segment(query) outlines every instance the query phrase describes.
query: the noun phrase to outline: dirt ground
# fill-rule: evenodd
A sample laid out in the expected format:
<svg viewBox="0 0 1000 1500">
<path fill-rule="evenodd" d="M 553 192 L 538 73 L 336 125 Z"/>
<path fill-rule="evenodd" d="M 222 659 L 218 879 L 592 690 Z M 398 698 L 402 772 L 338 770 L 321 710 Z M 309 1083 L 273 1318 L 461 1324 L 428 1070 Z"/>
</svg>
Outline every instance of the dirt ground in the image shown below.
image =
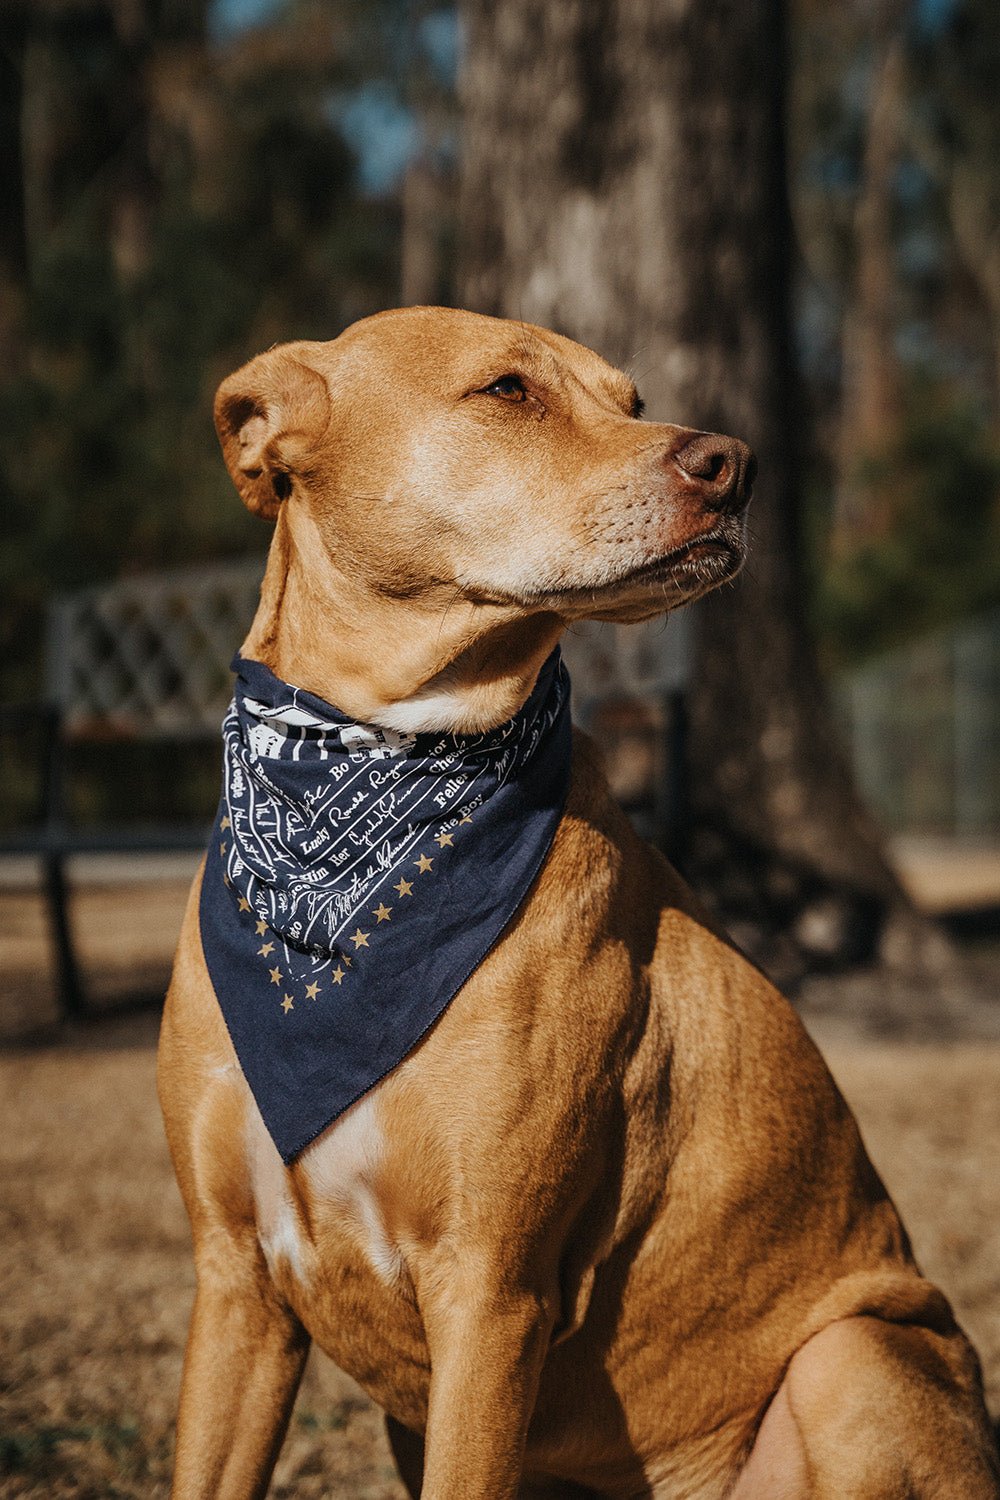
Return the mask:
<svg viewBox="0 0 1000 1500">
<path fill-rule="evenodd" d="M 39 901 L 28 891 L 0 891 L 0 1080 L 0 1496 L 54 1500 L 167 1495 L 173 1422 L 193 1276 L 186 1221 L 169 1165 L 154 1093 L 155 1010 L 107 1016 L 67 1034 L 50 1029 L 54 1011 Z M 870 1151 L 904 1214 L 925 1271 L 945 1289 L 983 1357 L 991 1411 L 1000 1412 L 1000 1042 L 987 1036 L 942 1042 L 871 1039 L 838 1017 L 828 990 L 824 1009 L 812 1022 L 840 1084 L 858 1114 Z M 348 1500 L 402 1500 L 377 1414 L 355 1386 L 322 1357 L 312 1357 L 271 1493 L 278 1497 L 340 1496 Z M 98 999 L 160 988 L 183 902 L 183 881 L 120 888 L 90 887 L 77 896 L 75 916 Z"/>
</svg>

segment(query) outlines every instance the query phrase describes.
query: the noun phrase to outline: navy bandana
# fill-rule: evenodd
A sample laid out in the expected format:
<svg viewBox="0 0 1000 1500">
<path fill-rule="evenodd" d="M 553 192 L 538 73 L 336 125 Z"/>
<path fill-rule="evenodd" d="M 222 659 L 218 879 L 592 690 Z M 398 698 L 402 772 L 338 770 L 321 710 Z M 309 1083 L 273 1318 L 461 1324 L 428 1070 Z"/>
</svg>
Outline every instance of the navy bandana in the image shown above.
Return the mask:
<svg viewBox="0 0 1000 1500">
<path fill-rule="evenodd" d="M 201 935 L 209 973 L 244 1074 L 281 1156 L 288 1163 L 333 1120 L 405 1058 L 495 944 L 525 897 L 550 847 L 568 790 L 570 755 L 569 679 L 557 650 L 545 663 L 529 700 L 512 720 L 483 734 L 402 734 L 351 721 L 321 699 L 281 682 L 262 664 L 237 657 L 235 697 L 223 725 L 225 754 L 223 795 L 209 850 L 200 903 Z"/>
</svg>

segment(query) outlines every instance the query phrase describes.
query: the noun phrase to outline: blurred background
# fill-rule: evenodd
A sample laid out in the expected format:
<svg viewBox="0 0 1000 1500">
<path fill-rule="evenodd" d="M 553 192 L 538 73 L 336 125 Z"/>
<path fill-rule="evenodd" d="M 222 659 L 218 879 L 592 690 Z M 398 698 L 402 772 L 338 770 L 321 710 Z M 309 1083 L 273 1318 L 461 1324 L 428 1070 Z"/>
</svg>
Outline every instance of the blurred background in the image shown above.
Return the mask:
<svg viewBox="0 0 1000 1500">
<path fill-rule="evenodd" d="M 190 872 L 218 791 L 217 724 L 228 693 L 227 665 L 251 617 L 269 531 L 242 508 L 224 471 L 210 419 L 214 389 L 228 372 L 275 341 L 334 337 L 353 320 L 400 303 L 443 303 L 543 323 L 584 341 L 635 376 L 651 417 L 739 434 L 759 452 L 751 563 L 737 583 L 665 625 L 581 628 L 568 641 L 577 716 L 602 742 L 616 791 L 824 1039 L 933 1268 L 977 1331 L 997 1409 L 1000 1333 L 995 1172 L 1000 1062 L 1000 188 L 1000 30 L 992 0 L 579 0 L 449 4 L 401 0 L 4 0 L 0 7 L 0 479 L 4 524 L 0 563 L 0 1031 L 16 1127 L 6 1133 L 13 1227 L 25 1234 L 9 1332 L 21 1349 L 0 1454 L 2 1494 L 161 1494 L 190 1268 L 151 1097 L 153 1027 L 134 1002 L 162 995 Z M 330 1374 L 312 1374 L 277 1494 L 395 1495 L 366 1406 Z M 100 1332 L 79 1301 L 80 1263 L 97 1264 L 94 1233 L 106 1234 L 98 1301 L 110 1295 L 117 1248 L 127 1247 L 152 1321 L 140 1328 L 122 1303 Z M 79 1126 L 80 1159 L 47 1158 L 39 1143 L 48 1110 Z M 361 1469 L 340 1471 L 321 1453 L 360 1432 Z M 82 1176 L 92 1185 L 89 1217 L 66 1207 Z M 75 1312 L 52 1313 L 52 1275 Z M 64 1372 L 90 1351 L 80 1386 Z M 134 1153 L 135 1182 L 115 1168 Z"/>
<path fill-rule="evenodd" d="M 999 904 L 1000 874 L 984 845 L 1000 843 L 1000 122 L 993 98 L 1000 34 L 986 0 L 932 0 L 752 7 L 745 20 L 692 2 L 672 17 L 657 3 L 519 4 L 503 14 L 407 0 L 7 0 L 0 13 L 0 158 L 5 208 L 0 236 L 0 472 L 6 521 L 0 584 L 0 700 L 59 705 L 71 751 L 63 790 L 71 822 L 204 820 L 215 800 L 214 730 L 229 658 L 247 619 L 268 536 L 236 501 L 219 459 L 209 411 L 218 380 L 255 352 L 287 337 L 331 338 L 354 319 L 393 304 L 443 301 L 550 324 L 593 345 L 637 376 L 652 415 L 748 436 L 762 457 L 754 559 L 732 602 L 629 639 L 607 627 L 571 644 L 579 714 L 604 740 L 618 789 L 781 980 L 885 955 L 883 911 L 898 901 L 843 773 L 895 843 L 892 862 L 921 899 L 971 910 Z M 3 826 L 21 830 L 37 814 L 46 723 L 6 721 Z M 185 644 L 160 640 L 186 593 L 140 620 L 148 574 L 244 559 L 211 589 Z M 64 592 L 132 577 L 143 582 L 104 624 L 53 607 Z"/>
</svg>

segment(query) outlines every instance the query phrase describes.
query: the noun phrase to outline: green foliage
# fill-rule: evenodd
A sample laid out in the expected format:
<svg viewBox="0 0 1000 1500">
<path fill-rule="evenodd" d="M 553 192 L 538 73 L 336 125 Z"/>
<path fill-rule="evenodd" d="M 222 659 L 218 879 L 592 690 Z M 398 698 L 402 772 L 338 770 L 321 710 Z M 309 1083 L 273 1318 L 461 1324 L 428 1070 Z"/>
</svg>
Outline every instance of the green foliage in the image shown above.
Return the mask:
<svg viewBox="0 0 1000 1500">
<path fill-rule="evenodd" d="M 449 7 L 402 0 L 283 0 L 265 26 L 205 40 L 205 0 L 138 1 L 148 34 L 127 48 L 115 31 L 112 5 L 45 7 L 47 19 L 0 17 L 0 35 L 28 92 L 0 118 L 0 129 L 22 127 L 24 138 L 0 142 L 24 166 L 24 234 L 10 215 L 0 243 L 0 322 L 8 357 L 0 394 L 0 493 L 5 515 L 5 545 L 0 554 L 0 696 L 28 695 L 37 690 L 41 617 L 51 592 L 132 571 L 264 548 L 268 531 L 239 507 L 219 459 L 210 413 L 213 388 L 230 369 L 276 340 L 333 336 L 354 318 L 396 301 L 401 230 L 399 201 L 366 195 L 341 121 L 344 100 L 374 81 L 402 102 L 420 97 L 425 119 L 454 110 L 451 76 L 440 75 L 426 27 Z M 995 599 L 997 452 L 968 389 L 997 330 L 962 308 L 963 287 L 944 260 L 916 297 L 913 244 L 940 258 L 944 192 L 920 184 L 897 229 L 910 247 L 900 263 L 903 344 L 953 381 L 914 379 L 904 429 L 867 479 L 892 491 L 892 530 L 822 573 L 822 536 L 812 549 L 816 621 L 832 662 L 847 663 Z M 822 445 L 834 453 L 841 318 L 848 294 L 872 55 L 872 17 L 857 6 L 835 14 L 816 0 L 795 0 L 791 155 L 797 219 L 810 277 L 800 337 Z M 962 166 L 976 201 L 996 197 L 997 124 L 988 86 L 997 46 L 989 0 L 956 0 L 947 25 L 925 37 L 910 26 L 911 88 L 917 143 L 951 183 Z M 134 199 L 143 217 L 142 254 L 128 264 L 116 239 L 121 208 Z"/>
<path fill-rule="evenodd" d="M 864 478 L 871 492 L 891 493 L 892 526 L 887 536 L 865 543 L 847 557 L 832 562 L 821 580 L 816 609 L 818 630 L 835 665 L 853 665 L 920 634 L 1000 602 L 1000 448 L 978 405 L 925 372 L 911 383 L 900 433 L 878 460 L 869 462 Z"/>
<path fill-rule="evenodd" d="M 355 76 L 356 61 L 342 57 L 329 13 L 319 34 L 315 12 L 291 5 L 271 30 L 234 38 L 223 52 L 193 42 L 172 73 L 161 74 L 163 38 L 152 35 L 147 55 L 124 59 L 109 23 L 87 33 L 88 69 L 77 68 L 69 55 L 80 41 L 68 24 L 40 33 L 45 65 L 25 72 L 25 90 L 36 89 L 24 120 L 38 122 L 54 108 L 56 83 L 64 122 L 56 142 L 22 140 L 26 203 L 48 205 L 28 226 L 26 266 L 19 271 L 0 260 L 0 318 L 14 308 L 8 365 L 0 391 L 0 488 L 6 520 L 0 575 L 0 696 L 30 696 L 37 692 L 41 617 L 50 593 L 119 574 L 264 548 L 269 532 L 240 507 L 221 463 L 210 416 L 213 391 L 222 376 L 264 347 L 294 337 L 333 338 L 347 323 L 394 300 L 399 234 L 398 207 L 361 194 L 354 157 L 339 128 L 330 100 Z M 95 76 L 102 97 L 135 90 L 128 78 L 114 74 L 126 64 L 146 68 L 148 106 L 132 118 L 129 148 L 123 153 L 121 112 L 95 109 Z M 139 212 L 138 258 L 122 253 L 122 213 Z M 136 194 L 135 161 L 142 157 L 144 188 Z"/>
</svg>

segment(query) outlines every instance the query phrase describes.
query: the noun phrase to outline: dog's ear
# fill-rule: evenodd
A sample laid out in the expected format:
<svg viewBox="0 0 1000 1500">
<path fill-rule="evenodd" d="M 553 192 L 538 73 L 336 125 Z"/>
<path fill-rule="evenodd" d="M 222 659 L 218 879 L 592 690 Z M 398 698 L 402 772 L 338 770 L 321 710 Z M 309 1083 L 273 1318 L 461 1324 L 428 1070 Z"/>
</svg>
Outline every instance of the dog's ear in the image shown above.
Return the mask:
<svg viewBox="0 0 1000 1500">
<path fill-rule="evenodd" d="M 290 494 L 293 476 L 308 466 L 309 456 L 329 423 L 330 402 L 326 379 L 299 356 L 306 351 L 299 345 L 284 345 L 262 354 L 228 377 L 217 390 L 214 408 L 215 422 L 228 470 L 245 504 L 252 512 L 274 519 L 282 500 Z"/>
</svg>

